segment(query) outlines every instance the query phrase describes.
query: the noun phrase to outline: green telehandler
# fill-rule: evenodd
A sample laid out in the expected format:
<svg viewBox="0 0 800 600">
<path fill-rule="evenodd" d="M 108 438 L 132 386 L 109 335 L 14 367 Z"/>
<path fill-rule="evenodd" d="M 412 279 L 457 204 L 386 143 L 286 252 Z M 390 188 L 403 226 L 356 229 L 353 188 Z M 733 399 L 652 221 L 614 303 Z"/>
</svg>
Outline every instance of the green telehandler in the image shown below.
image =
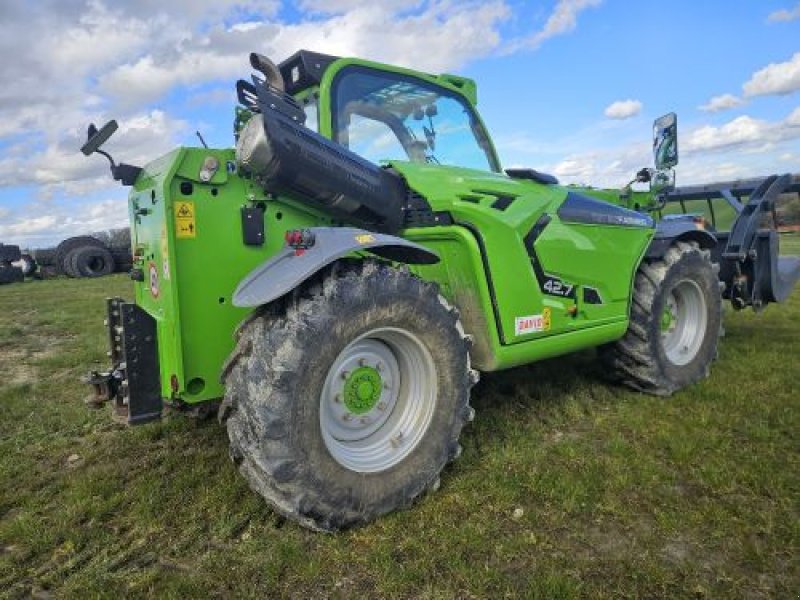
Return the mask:
<svg viewBox="0 0 800 600">
<path fill-rule="evenodd" d="M 746 190 L 716 190 L 738 206 L 739 216 L 730 232 L 719 232 L 697 214 L 659 218 L 666 204 L 679 197 L 672 170 L 678 156 L 676 115 L 657 120 L 654 139 L 655 169 L 642 169 L 634 179 L 650 189 L 600 190 L 559 185 L 555 177 L 529 169 L 502 170 L 490 137 L 476 109 L 478 88 L 473 80 L 449 74 L 433 75 L 357 59 L 335 57 L 302 50 L 278 65 L 256 52 L 249 57 L 256 75 L 236 83 L 235 148 L 181 147 L 143 167 L 117 163 L 100 148 L 118 126 L 113 120 L 99 130 L 92 124 L 82 152 L 106 155 L 114 178 L 129 187 L 135 300 L 107 300 L 111 369 L 89 374 L 93 403 L 111 402 L 115 416 L 132 425 L 160 418 L 164 405 L 217 416 L 228 429 L 231 458 L 249 482 L 278 512 L 314 530 L 331 531 L 371 521 L 438 487 L 443 467 L 459 455 L 461 428 L 475 417 L 469 394 L 481 372 L 504 369 L 594 346 L 615 379 L 643 392 L 666 396 L 707 376 L 717 350 L 723 297 L 742 309 L 785 299 L 800 274 L 800 260 L 778 256 L 776 231 L 761 228 L 779 193 L 799 188 L 792 176 L 770 177 Z"/>
</svg>

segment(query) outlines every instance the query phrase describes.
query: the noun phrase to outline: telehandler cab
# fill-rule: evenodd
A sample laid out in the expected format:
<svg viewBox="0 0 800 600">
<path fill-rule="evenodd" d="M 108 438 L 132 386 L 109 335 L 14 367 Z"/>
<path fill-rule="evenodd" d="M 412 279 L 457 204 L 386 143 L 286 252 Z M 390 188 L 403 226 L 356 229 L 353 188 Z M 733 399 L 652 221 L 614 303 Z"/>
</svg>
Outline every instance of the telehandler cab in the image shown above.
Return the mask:
<svg viewBox="0 0 800 600">
<path fill-rule="evenodd" d="M 676 115 L 657 120 L 654 141 L 655 169 L 642 169 L 635 181 L 650 182 L 650 191 L 608 190 L 560 186 L 554 177 L 531 169 L 502 169 L 490 137 L 476 109 L 478 91 L 473 80 L 448 74 L 438 75 L 301 50 L 278 66 L 257 53 L 249 58 L 258 75 L 236 84 L 235 149 L 179 148 L 143 167 L 118 164 L 99 148 L 117 128 L 113 121 L 99 130 L 92 125 L 83 153 L 99 152 L 109 158 L 114 178 L 131 187 L 129 204 L 134 260 L 135 301 L 107 300 L 111 369 L 90 374 L 96 401 L 110 401 L 117 416 L 132 425 L 160 418 L 163 404 L 217 414 L 229 433 L 231 457 L 252 486 L 282 514 L 312 529 L 329 531 L 368 522 L 436 488 L 444 466 L 459 455 L 461 428 L 473 419 L 469 393 L 482 371 L 500 370 L 594 346 L 617 380 L 644 392 L 666 396 L 707 376 L 721 335 L 721 299 L 756 308 L 784 299 L 800 274 L 800 259 L 778 258 L 776 232 L 760 229 L 781 191 L 799 189 L 792 176 L 770 177 L 745 192 L 750 201 L 744 205 L 726 191 L 741 213 L 730 233 L 717 232 L 701 217 L 686 214 L 658 219 L 666 203 L 678 197 L 671 169 L 678 159 Z"/>
</svg>

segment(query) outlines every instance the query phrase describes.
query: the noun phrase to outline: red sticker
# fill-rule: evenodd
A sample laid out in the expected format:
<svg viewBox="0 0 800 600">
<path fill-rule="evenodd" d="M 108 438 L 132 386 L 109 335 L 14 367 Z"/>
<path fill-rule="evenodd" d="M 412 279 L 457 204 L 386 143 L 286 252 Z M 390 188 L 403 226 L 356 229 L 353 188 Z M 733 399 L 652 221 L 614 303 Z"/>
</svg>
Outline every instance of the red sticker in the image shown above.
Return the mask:
<svg viewBox="0 0 800 600">
<path fill-rule="evenodd" d="M 159 294 L 159 289 L 158 270 L 154 262 L 149 262 L 149 285 L 151 294 L 154 298 L 158 298 Z"/>
</svg>

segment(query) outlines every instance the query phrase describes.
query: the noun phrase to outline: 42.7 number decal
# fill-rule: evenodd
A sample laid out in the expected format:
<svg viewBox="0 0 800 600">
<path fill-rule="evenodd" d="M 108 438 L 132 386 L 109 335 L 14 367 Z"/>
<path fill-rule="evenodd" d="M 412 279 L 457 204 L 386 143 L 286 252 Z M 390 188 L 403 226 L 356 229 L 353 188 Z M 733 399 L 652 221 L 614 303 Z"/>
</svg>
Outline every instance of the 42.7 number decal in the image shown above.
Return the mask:
<svg viewBox="0 0 800 600">
<path fill-rule="evenodd" d="M 566 283 L 556 277 L 546 276 L 541 286 L 543 292 L 549 295 L 568 298 L 575 298 L 575 285 Z"/>
</svg>

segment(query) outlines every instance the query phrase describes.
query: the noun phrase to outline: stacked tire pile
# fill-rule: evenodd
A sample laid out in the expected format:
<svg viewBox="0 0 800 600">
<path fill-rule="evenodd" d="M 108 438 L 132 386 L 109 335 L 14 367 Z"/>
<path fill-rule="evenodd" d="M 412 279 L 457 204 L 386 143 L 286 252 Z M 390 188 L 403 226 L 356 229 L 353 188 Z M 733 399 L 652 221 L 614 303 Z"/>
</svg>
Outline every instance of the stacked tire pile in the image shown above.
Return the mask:
<svg viewBox="0 0 800 600">
<path fill-rule="evenodd" d="M 20 282 L 24 281 L 25 276 L 31 274 L 35 271 L 36 267 L 35 263 L 29 255 L 21 253 L 19 246 L 0 244 L 0 284 Z"/>
<path fill-rule="evenodd" d="M 99 240 L 90 236 L 76 236 L 62 241 L 56 249 L 55 258 L 56 267 L 63 273 L 72 278 L 90 277 L 90 278 L 108 275 L 114 272 L 115 264 L 113 256 L 108 248 Z"/>
<path fill-rule="evenodd" d="M 55 249 L 35 250 L 34 257 L 40 266 L 42 276 L 46 278 L 64 274 L 73 278 L 91 278 L 104 276 L 116 272 L 129 271 L 132 265 L 132 259 L 129 247 L 122 247 L 110 246 L 98 238 L 91 236 L 75 236 L 62 241 Z"/>
</svg>

